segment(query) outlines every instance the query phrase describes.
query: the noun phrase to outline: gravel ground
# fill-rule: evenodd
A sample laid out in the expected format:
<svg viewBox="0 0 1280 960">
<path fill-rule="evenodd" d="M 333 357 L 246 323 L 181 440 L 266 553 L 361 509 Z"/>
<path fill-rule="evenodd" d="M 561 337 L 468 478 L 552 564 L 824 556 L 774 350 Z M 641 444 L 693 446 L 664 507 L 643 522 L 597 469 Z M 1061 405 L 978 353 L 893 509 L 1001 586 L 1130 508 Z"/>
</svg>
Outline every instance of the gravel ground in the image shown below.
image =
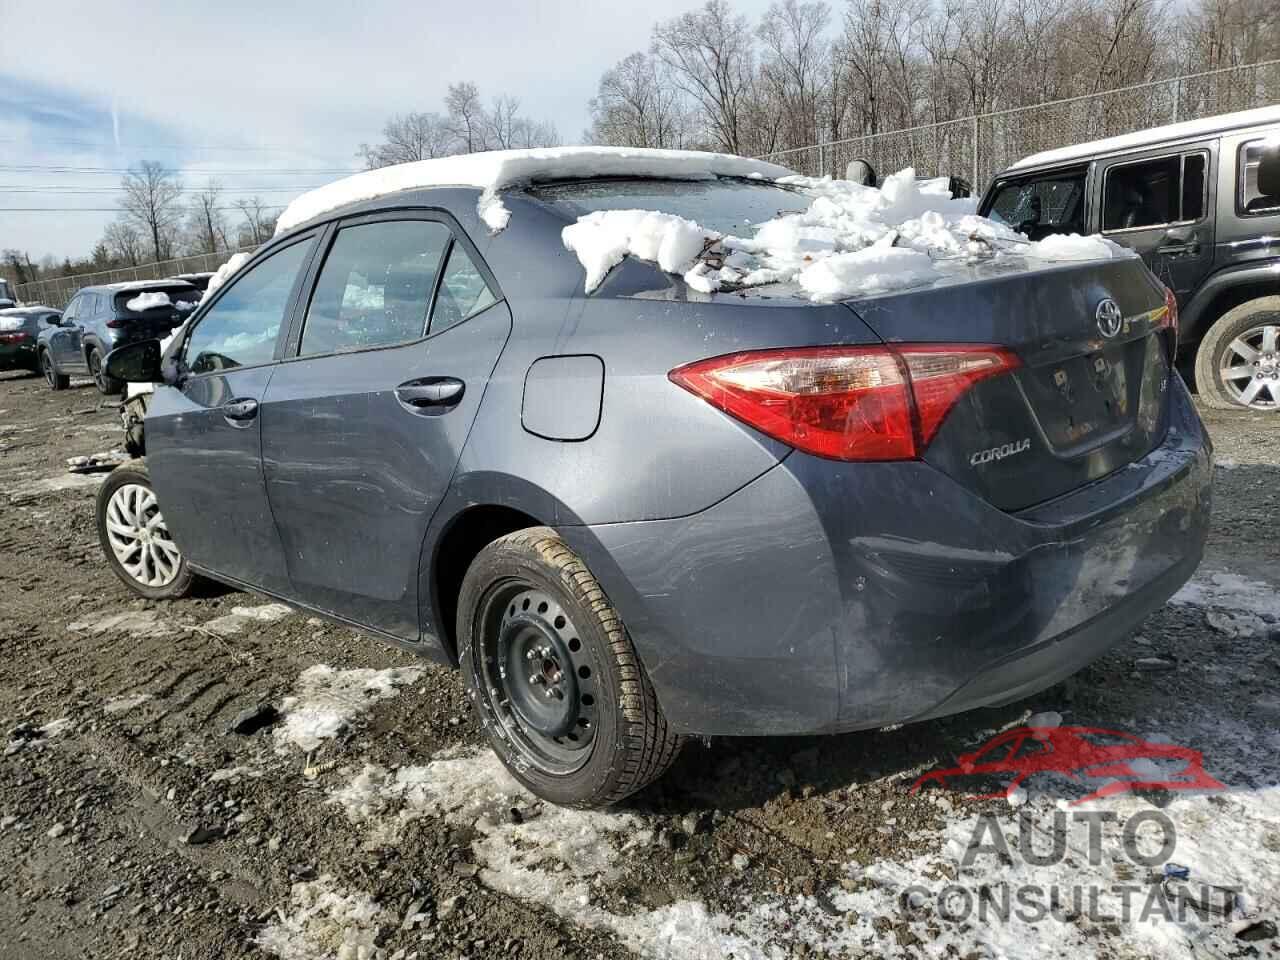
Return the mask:
<svg viewBox="0 0 1280 960">
<path fill-rule="evenodd" d="M 1198 579 L 1131 637 L 1073 679 L 1021 703 L 927 723 L 839 737 L 692 742 L 665 780 L 613 813 L 563 812 L 520 792 L 482 746 L 454 673 L 265 600 L 212 587 L 190 599 L 158 605 L 132 598 L 101 561 L 93 523 L 94 478 L 66 473 L 67 458 L 107 451 L 121 442 L 115 412 L 89 384 L 55 395 L 38 379 L 1 375 L 0 392 L 0 720 L 5 731 L 0 792 L 0 958 L 440 958 L 924 956 L 1256 956 L 1280 953 L 1280 768 L 1280 551 L 1272 534 L 1280 491 L 1280 420 L 1244 413 L 1206 413 L 1219 455 L 1213 536 Z M 1037 723 L 1106 727 L 1195 748 L 1225 789 L 1191 795 L 1150 789 L 1095 804 L 1120 818 L 1106 825 L 1099 864 L 1070 843 L 1064 862 L 1036 866 L 1015 847 L 1022 822 L 1048 835 L 1081 787 L 1063 779 L 1031 783 L 1011 799 L 976 799 L 956 789 L 909 793 L 916 777 L 1037 714 Z M 1163 813 L 1177 828 L 1176 861 L 1192 866 L 1192 879 L 1240 890 L 1223 913 L 1177 919 L 1099 916 L 1078 906 L 1038 920 L 947 918 L 932 901 L 944 886 L 1150 883 L 1119 851 L 1121 821 L 1142 810 Z M 996 822 L 1016 849 L 963 862 L 976 823 Z"/>
</svg>

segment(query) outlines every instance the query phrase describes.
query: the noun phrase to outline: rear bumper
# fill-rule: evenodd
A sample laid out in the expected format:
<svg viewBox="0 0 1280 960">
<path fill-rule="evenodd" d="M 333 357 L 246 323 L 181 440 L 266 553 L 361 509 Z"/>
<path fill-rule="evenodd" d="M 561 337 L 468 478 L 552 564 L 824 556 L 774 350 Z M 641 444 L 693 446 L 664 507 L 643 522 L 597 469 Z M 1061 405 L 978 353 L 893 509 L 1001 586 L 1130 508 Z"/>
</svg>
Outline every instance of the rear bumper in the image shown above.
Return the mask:
<svg viewBox="0 0 1280 960">
<path fill-rule="evenodd" d="M 27 344 L 0 344 L 0 371 L 19 369 L 38 369 L 38 361 L 34 342 Z"/>
<path fill-rule="evenodd" d="M 1014 514 L 1000 512 L 925 463 L 840 464 L 796 453 L 730 497 L 694 516 L 673 520 L 560 528 L 595 573 L 628 626 L 669 721 L 681 732 L 721 735 L 812 733 L 864 728 L 933 717 L 1020 698 L 1064 679 L 1122 639 L 1190 577 L 1202 555 L 1211 507 L 1211 447 L 1182 383 L 1175 379 L 1171 428 L 1164 443 L 1144 459 L 1051 503 Z"/>
</svg>

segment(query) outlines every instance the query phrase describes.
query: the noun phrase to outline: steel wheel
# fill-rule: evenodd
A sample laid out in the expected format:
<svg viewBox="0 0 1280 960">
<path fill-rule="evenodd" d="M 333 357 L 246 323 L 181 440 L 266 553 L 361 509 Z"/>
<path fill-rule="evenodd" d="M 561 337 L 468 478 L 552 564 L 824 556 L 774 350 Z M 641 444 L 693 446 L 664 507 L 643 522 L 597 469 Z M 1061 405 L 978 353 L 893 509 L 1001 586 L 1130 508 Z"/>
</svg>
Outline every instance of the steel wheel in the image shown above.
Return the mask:
<svg viewBox="0 0 1280 960">
<path fill-rule="evenodd" d="M 482 692 L 508 737 L 519 746 L 521 754 L 545 773 L 561 775 L 580 769 L 589 759 L 596 732 L 596 686 L 591 663 L 575 626 L 552 595 L 522 580 L 510 580 L 493 587 L 483 612 Z"/>
<path fill-rule="evenodd" d="M 106 509 L 106 525 L 109 544 L 115 557 L 124 571 L 139 584 L 148 587 L 164 587 L 173 582 L 180 573 L 182 558 L 166 527 L 153 492 L 144 485 L 130 483 L 121 486 L 112 493 Z"/>
<path fill-rule="evenodd" d="M 1230 341 L 1222 353 L 1218 369 L 1219 378 L 1228 396 L 1236 403 L 1257 409 L 1280 409 L 1280 323 L 1267 323 L 1249 328 Z"/>
</svg>

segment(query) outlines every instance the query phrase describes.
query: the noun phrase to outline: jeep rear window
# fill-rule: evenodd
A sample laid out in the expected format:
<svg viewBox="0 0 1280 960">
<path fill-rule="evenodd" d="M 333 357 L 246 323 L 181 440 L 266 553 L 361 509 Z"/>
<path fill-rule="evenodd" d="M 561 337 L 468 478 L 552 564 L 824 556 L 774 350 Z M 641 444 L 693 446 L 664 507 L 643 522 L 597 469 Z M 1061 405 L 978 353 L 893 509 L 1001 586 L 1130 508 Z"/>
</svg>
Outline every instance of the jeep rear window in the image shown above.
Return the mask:
<svg viewBox="0 0 1280 960">
<path fill-rule="evenodd" d="M 1267 139 L 1250 141 L 1241 146 L 1238 161 L 1237 211 L 1244 215 L 1262 215 L 1280 213 L 1280 134 Z"/>
<path fill-rule="evenodd" d="M 535 186 L 528 191 L 535 197 L 562 209 L 574 218 L 600 210 L 654 210 L 687 218 L 708 229 L 727 234 L 750 235 L 750 226 L 784 214 L 808 210 L 810 198 L 790 188 L 769 182 L 729 178 L 702 181 L 679 181 L 644 179 L 604 179 Z"/>
</svg>

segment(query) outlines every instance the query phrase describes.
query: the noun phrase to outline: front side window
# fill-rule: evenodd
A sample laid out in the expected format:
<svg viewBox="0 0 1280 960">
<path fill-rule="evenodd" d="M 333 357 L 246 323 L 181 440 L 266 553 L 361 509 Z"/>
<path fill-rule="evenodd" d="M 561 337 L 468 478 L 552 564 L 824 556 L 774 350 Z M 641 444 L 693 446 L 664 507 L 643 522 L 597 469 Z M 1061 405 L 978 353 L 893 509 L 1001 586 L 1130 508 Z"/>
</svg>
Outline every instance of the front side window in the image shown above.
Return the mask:
<svg viewBox="0 0 1280 960">
<path fill-rule="evenodd" d="M 437 333 L 465 320 L 496 302 L 496 298 L 478 269 L 462 245 L 456 241 L 452 246 L 441 282 L 432 316 L 430 328 L 432 333 Z"/>
<path fill-rule="evenodd" d="M 301 342 L 301 355 L 314 356 L 414 341 L 424 336 L 440 263 L 452 235 L 443 223 L 421 220 L 369 222 L 342 228 L 337 233 L 321 271 L 306 316 Z"/>
<path fill-rule="evenodd" d="M 1247 142 L 1240 147 L 1237 164 L 1237 210 L 1246 215 L 1263 215 L 1280 213 L 1280 134 L 1266 139 Z"/>
<path fill-rule="evenodd" d="M 1196 221 L 1204 215 L 1206 154 L 1202 153 L 1169 156 L 1112 166 L 1106 173 L 1103 201 L 1103 231 L 1108 232 L 1162 226 Z"/>
<path fill-rule="evenodd" d="M 1033 240 L 1038 240 L 1053 234 L 1085 233 L 1084 211 L 1086 168 L 1079 168 L 1035 177 L 1005 182 L 998 187 L 992 199 L 987 216 L 1009 226 Z"/>
<path fill-rule="evenodd" d="M 253 266 L 245 273 L 237 277 L 191 332 L 186 349 L 187 362 L 191 372 L 197 374 L 270 362 L 298 272 L 305 260 L 311 244 L 303 240 L 277 252 Z"/>
<path fill-rule="evenodd" d="M 68 324 L 75 321 L 82 301 L 82 297 L 78 295 L 72 299 L 63 312 L 63 321 Z"/>
</svg>

